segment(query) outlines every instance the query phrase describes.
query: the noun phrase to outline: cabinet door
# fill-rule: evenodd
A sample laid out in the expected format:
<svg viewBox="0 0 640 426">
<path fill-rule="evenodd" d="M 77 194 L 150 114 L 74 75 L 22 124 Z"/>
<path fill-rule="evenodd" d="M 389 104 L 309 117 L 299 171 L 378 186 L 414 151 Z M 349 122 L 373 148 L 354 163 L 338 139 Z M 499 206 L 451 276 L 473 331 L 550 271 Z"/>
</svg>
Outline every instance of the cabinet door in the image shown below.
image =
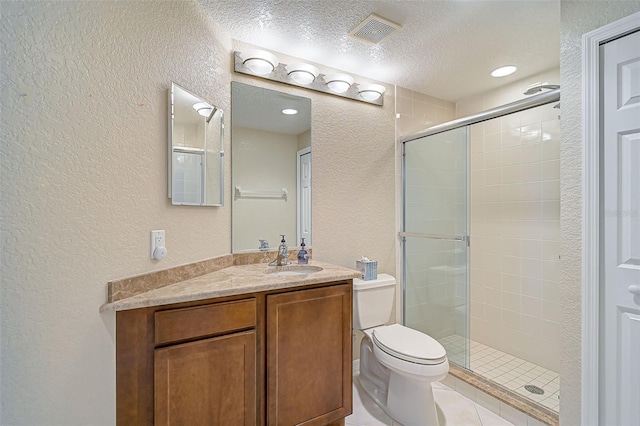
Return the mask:
<svg viewBox="0 0 640 426">
<path fill-rule="evenodd" d="M 157 349 L 155 351 L 155 425 L 186 425 L 190 426 L 205 425 L 256 425 L 256 343 L 255 330 L 240 333 Z"/>
<path fill-rule="evenodd" d="M 347 284 L 267 296 L 267 412 L 269 425 L 325 425 L 345 417 L 352 412 L 352 345 L 351 341 L 352 319 L 352 286 Z"/>
</svg>

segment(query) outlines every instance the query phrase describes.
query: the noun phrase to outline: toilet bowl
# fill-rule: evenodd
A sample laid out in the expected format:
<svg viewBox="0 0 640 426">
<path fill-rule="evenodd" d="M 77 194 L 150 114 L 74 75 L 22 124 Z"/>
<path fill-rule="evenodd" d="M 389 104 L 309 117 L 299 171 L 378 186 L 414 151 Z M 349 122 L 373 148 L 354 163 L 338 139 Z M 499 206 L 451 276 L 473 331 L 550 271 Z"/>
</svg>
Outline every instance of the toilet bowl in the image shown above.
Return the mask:
<svg viewBox="0 0 640 426">
<path fill-rule="evenodd" d="M 395 292 L 395 278 L 385 274 L 380 274 L 377 280 L 365 281 L 354 279 L 354 327 L 362 330 L 365 334 L 361 342 L 360 353 L 360 371 L 358 379 L 363 389 L 390 417 L 406 426 L 435 426 L 439 425 L 431 384 L 444 378 L 450 370 L 444 347 L 428 335 L 399 324 L 383 325 L 389 318 Z"/>
</svg>

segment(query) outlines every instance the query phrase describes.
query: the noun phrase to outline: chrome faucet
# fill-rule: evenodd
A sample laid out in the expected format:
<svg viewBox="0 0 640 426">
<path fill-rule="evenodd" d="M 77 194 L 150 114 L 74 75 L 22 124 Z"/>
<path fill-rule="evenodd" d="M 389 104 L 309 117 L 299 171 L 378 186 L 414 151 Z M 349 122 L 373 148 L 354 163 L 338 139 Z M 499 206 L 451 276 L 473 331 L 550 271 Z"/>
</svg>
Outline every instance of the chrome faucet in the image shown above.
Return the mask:
<svg viewBox="0 0 640 426">
<path fill-rule="evenodd" d="M 278 253 L 276 259 L 269 264 L 269 266 L 283 266 L 291 264 L 289 260 L 288 248 L 286 244 L 285 237 L 284 235 L 281 235 L 282 239 L 278 249 Z"/>
</svg>

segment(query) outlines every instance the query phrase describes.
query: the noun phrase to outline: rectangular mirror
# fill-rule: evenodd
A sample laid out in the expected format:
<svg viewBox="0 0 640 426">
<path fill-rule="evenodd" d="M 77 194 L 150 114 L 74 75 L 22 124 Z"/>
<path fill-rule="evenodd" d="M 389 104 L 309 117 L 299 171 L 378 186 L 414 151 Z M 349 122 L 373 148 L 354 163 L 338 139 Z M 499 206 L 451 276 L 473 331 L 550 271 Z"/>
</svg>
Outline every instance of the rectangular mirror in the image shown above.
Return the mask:
<svg viewBox="0 0 640 426">
<path fill-rule="evenodd" d="M 285 234 L 288 247 L 297 247 L 304 236 L 307 249 L 312 246 L 311 223 L 311 105 L 310 99 L 232 81 L 231 135 L 232 139 L 232 251 L 236 253 L 259 250 L 259 240 L 268 240 L 271 249 L 277 248 L 281 234 Z"/>
<path fill-rule="evenodd" d="M 169 92 L 168 195 L 173 205 L 206 206 L 223 206 L 224 170 L 224 143 L 223 138 L 224 130 L 223 111 L 212 104 L 172 82 Z"/>
</svg>

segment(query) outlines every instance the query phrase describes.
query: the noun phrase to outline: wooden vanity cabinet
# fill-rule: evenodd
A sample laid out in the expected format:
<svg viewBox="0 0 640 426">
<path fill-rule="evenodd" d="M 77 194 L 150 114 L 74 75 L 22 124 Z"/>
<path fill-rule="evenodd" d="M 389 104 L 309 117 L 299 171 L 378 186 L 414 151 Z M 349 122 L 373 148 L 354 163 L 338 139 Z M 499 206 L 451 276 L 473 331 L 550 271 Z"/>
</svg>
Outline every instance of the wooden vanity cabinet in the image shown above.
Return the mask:
<svg viewBox="0 0 640 426">
<path fill-rule="evenodd" d="M 258 350 L 258 315 L 259 304 L 257 298 L 244 296 L 244 299 L 223 301 L 209 300 L 200 302 L 120 311 L 116 313 L 116 419 L 118 426 L 187 425 L 191 426 L 230 425 L 252 426 L 260 424 L 258 416 Z"/>
<path fill-rule="evenodd" d="M 325 425 L 345 417 L 352 412 L 352 345 L 351 341 L 352 319 L 352 288 L 349 283 L 335 286 L 276 294 L 267 296 L 267 412 L 269 425 Z"/>
<path fill-rule="evenodd" d="M 155 346 L 154 355 L 154 425 L 200 425 L 205 426 L 219 424 L 252 426 L 256 424 L 256 330 L 233 332 L 256 327 L 256 299 L 249 299 L 240 301 L 214 304 L 156 312 L 154 316 Z M 200 339 L 186 343 L 157 347 L 159 345 L 183 341 L 188 339 Z M 221 334 L 221 336 L 201 339 L 201 337 Z"/>
<path fill-rule="evenodd" d="M 121 426 L 146 425 L 246 425 L 344 425 L 344 417 L 351 413 L 351 360 L 352 356 L 351 331 L 352 284 L 350 280 L 276 292 L 267 292 L 165 306 L 119 311 L 116 315 L 116 400 L 117 424 Z"/>
<path fill-rule="evenodd" d="M 155 404 L 154 414 L 156 425 L 242 425 L 251 426 L 256 424 L 256 368 L 255 331 L 247 331 L 199 341 L 156 349 L 154 366 L 155 380 L 154 392 Z"/>
</svg>

